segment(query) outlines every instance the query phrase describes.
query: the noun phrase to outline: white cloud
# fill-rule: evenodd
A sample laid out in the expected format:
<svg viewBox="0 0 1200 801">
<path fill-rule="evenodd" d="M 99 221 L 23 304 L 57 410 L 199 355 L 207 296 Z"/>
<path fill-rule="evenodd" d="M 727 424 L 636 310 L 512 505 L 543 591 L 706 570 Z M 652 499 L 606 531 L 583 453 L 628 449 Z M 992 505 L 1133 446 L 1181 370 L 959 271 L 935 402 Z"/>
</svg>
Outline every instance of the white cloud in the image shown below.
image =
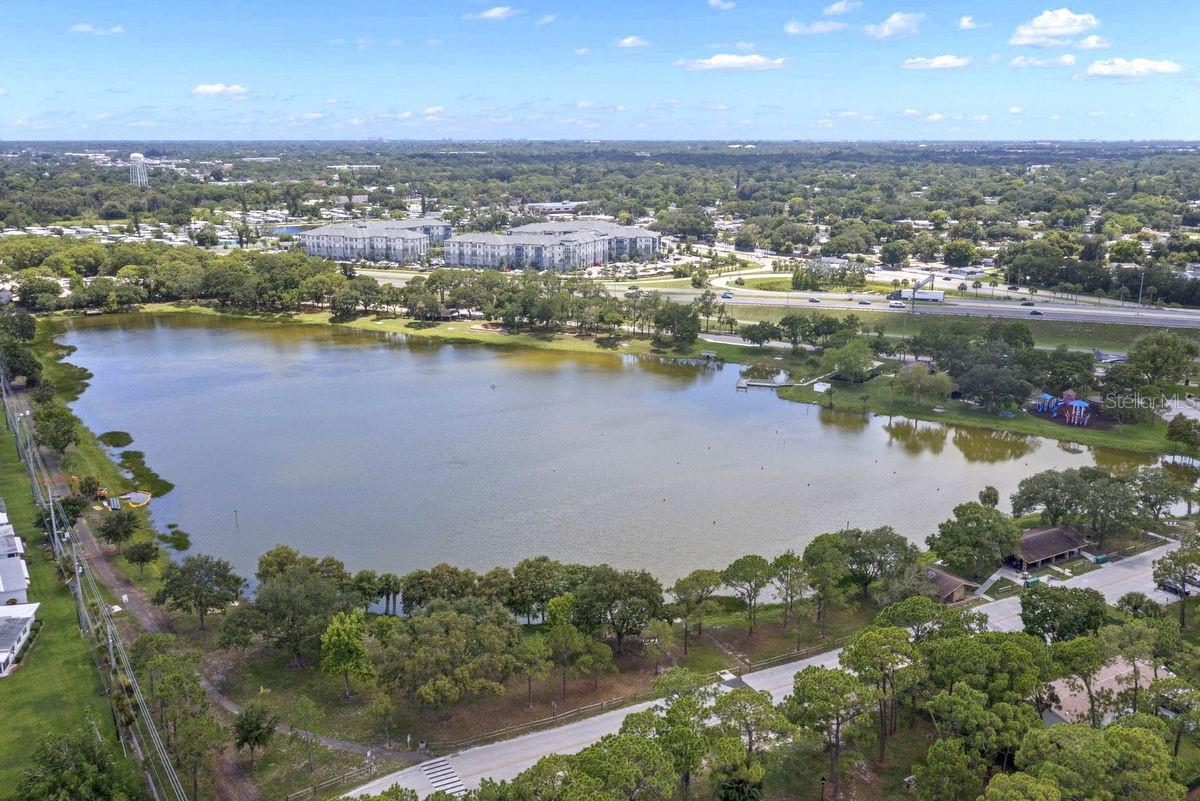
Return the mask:
<svg viewBox="0 0 1200 801">
<path fill-rule="evenodd" d="M 836 16 L 846 14 L 860 7 L 861 3 L 857 0 L 839 0 L 827 6 L 823 10 L 823 14 L 827 16 Z"/>
<path fill-rule="evenodd" d="M 108 27 L 100 26 L 96 26 L 91 23 L 76 23 L 69 28 L 69 32 L 83 34 L 98 36 L 102 36 L 117 35 L 125 33 L 123 26 L 117 25 Z"/>
<path fill-rule="evenodd" d="M 480 12 L 465 14 L 462 19 L 471 20 L 498 21 L 510 18 L 516 14 L 517 10 L 509 6 L 495 6 Z"/>
<path fill-rule="evenodd" d="M 322 102 L 327 105 L 334 105 L 340 102 L 337 98 L 328 98 Z"/>
<path fill-rule="evenodd" d="M 707 103 L 702 106 L 706 110 L 716 112 L 725 112 L 731 110 L 728 105 L 721 103 Z"/>
<path fill-rule="evenodd" d="M 958 22 L 957 27 L 962 30 L 974 30 L 985 26 L 975 20 L 973 16 L 966 15 L 961 17 Z"/>
<path fill-rule="evenodd" d="M 829 119 L 821 119 L 816 122 L 817 127 L 826 128 L 831 128 L 834 126 L 834 122 Z"/>
<path fill-rule="evenodd" d="M 834 21 L 819 21 L 811 23 L 807 23 L 796 21 L 790 21 L 785 24 L 784 29 L 787 34 L 792 35 L 812 35 L 830 33 L 842 30 L 847 27 L 846 23 Z"/>
<path fill-rule="evenodd" d="M 962 68 L 968 66 L 972 60 L 968 57 L 946 54 L 930 57 L 916 57 L 905 60 L 901 66 L 906 69 L 933 70 Z"/>
<path fill-rule="evenodd" d="M 630 35 L 617 40 L 616 45 L 623 48 L 634 48 L 647 46 L 651 43 L 642 37 L 635 35 Z"/>
<path fill-rule="evenodd" d="M 215 96 L 242 97 L 248 94 L 249 89 L 237 84 L 210 83 L 206 84 L 198 84 L 192 89 L 191 94 L 195 96 Z"/>
<path fill-rule="evenodd" d="M 707 46 L 711 49 L 718 50 L 735 49 L 744 52 L 750 52 L 757 49 L 757 44 L 752 41 L 738 41 L 731 43 L 725 42 L 715 43 L 711 43 Z"/>
<path fill-rule="evenodd" d="M 1031 20 L 1018 26 L 1008 44 L 1020 46 L 1063 46 L 1072 38 L 1097 27 L 1101 24 L 1095 15 L 1088 13 L 1078 14 L 1065 7 L 1054 10 L 1046 10 Z"/>
<path fill-rule="evenodd" d="M 583 57 L 589 55 L 590 51 L 588 48 L 585 47 L 581 48 L 576 48 L 573 52 L 575 56 Z"/>
<path fill-rule="evenodd" d="M 0 97 L 3 97 L 9 95 L 9 91 L 8 89 L 4 87 L 0 87 Z"/>
<path fill-rule="evenodd" d="M 921 13 L 894 12 L 881 23 L 866 26 L 865 30 L 868 35 L 875 38 L 882 39 L 911 35 L 915 34 L 925 15 Z"/>
<path fill-rule="evenodd" d="M 987 114 L 977 114 L 972 117 L 972 121 L 981 122 L 986 122 L 989 118 Z"/>
<path fill-rule="evenodd" d="M 542 15 L 535 22 L 536 25 L 541 26 L 551 24 L 557 21 L 559 15 L 556 13 Z"/>
<path fill-rule="evenodd" d="M 443 106 L 433 106 L 425 108 L 421 113 L 426 116 L 435 116 L 441 113 L 445 110 Z"/>
<path fill-rule="evenodd" d="M 1026 56 L 1017 56 L 1011 61 L 1011 65 L 1015 67 L 1060 67 L 1073 66 L 1076 62 L 1076 55 L 1068 53 L 1055 58 L 1042 59 Z"/>
<path fill-rule="evenodd" d="M 1089 50 L 1096 49 L 1104 49 L 1110 47 L 1111 43 L 1103 37 L 1098 35 L 1092 34 L 1080 40 L 1076 46 L 1081 49 Z"/>
<path fill-rule="evenodd" d="M 920 114 L 919 110 L 915 108 L 906 108 L 903 113 L 904 115 L 909 116 L 916 116 Z"/>
<path fill-rule="evenodd" d="M 435 37 L 427 40 L 426 45 L 430 47 L 439 47 L 443 44 L 443 40 L 439 38 Z"/>
<path fill-rule="evenodd" d="M 491 124 L 505 124 L 512 123 L 515 119 L 515 117 L 511 115 L 504 115 L 500 116 L 491 116 L 487 118 L 487 122 Z"/>
<path fill-rule="evenodd" d="M 1014 105 L 1008 109 L 1009 114 L 1018 115 L 1023 113 L 1024 111 L 1022 107 Z"/>
<path fill-rule="evenodd" d="M 1177 74 L 1183 70 L 1182 64 L 1169 60 L 1156 60 L 1144 58 L 1127 59 L 1123 58 L 1114 58 L 1105 60 L 1095 61 L 1090 64 L 1084 74 L 1087 77 L 1142 78 L 1157 75 Z"/>
<path fill-rule="evenodd" d="M 324 118 L 325 114 L 322 112 L 306 112 L 308 113 L 300 114 L 300 118 L 307 121 L 315 121 Z"/>
<path fill-rule="evenodd" d="M 346 120 L 346 124 L 353 126 L 361 126 L 365 124 L 366 120 L 361 117 L 353 117 Z"/>
<path fill-rule="evenodd" d="M 732 0 L 707 0 L 708 5 L 712 8 L 719 10 L 725 11 L 733 9 L 736 5 Z"/>
<path fill-rule="evenodd" d="M 777 69 L 787 66 L 789 62 L 787 58 L 779 58 L 771 59 L 758 54 L 716 54 L 708 58 L 676 61 L 675 65 L 691 71 L 757 71 Z"/>
<path fill-rule="evenodd" d="M 597 107 L 598 103 L 594 101 L 588 100 L 581 100 L 576 103 L 574 107 L 581 109 L 588 109 Z"/>
<path fill-rule="evenodd" d="M 928 122 L 938 122 L 944 120 L 945 118 L 943 114 L 935 112 L 925 116 L 924 120 Z"/>
</svg>

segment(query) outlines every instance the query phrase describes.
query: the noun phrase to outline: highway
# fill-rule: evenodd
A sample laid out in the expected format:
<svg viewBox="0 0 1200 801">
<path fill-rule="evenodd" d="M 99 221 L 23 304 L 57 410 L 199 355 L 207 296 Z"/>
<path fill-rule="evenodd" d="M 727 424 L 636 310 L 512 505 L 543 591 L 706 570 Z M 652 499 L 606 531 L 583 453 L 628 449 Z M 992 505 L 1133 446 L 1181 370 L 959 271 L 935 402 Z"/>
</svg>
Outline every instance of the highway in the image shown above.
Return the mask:
<svg viewBox="0 0 1200 801">
<path fill-rule="evenodd" d="M 478 787 L 482 779 L 510 780 L 546 755 L 576 753 L 604 736 L 618 732 L 625 715 L 651 707 L 654 702 L 646 702 L 557 727 L 462 751 L 434 763 L 426 762 L 376 779 L 346 794 L 351 797 L 379 793 L 391 786 L 398 785 L 414 790 L 423 798 L 437 789 L 428 774 L 435 763 L 440 787 L 449 778 L 467 788 Z M 1175 548 L 1176 543 L 1167 543 L 1152 550 L 1102 566 L 1098 569 L 1060 582 L 1056 586 L 1096 588 L 1111 605 L 1127 592 L 1140 591 L 1162 603 L 1170 603 L 1178 599 L 1156 588 L 1152 575 L 1152 563 Z M 838 664 L 840 649 L 834 649 L 811 657 L 743 675 L 740 680 L 754 689 L 769 692 L 778 704 L 791 693 L 794 674 L 805 667 L 813 665 L 832 667 Z M 1016 596 L 979 605 L 976 610 L 987 615 L 990 627 L 999 631 L 1021 631 L 1019 600 Z"/>
</svg>

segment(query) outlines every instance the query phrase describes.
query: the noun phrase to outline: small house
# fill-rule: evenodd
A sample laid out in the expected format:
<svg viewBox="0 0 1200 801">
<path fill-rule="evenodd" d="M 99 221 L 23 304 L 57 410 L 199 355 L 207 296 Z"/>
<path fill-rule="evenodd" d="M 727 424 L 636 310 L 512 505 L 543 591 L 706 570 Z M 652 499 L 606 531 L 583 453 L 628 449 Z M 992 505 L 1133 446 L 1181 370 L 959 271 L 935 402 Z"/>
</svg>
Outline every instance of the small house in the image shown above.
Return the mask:
<svg viewBox="0 0 1200 801">
<path fill-rule="evenodd" d="M 937 598 L 940 602 L 948 604 L 957 603 L 965 599 L 969 588 L 977 586 L 973 583 L 948 571 L 938 565 L 930 565 L 925 568 L 925 576 L 934 586 Z"/>
<path fill-rule="evenodd" d="M 1072 525 L 1055 526 L 1031 529 L 1023 532 L 1018 548 L 1018 552 L 1009 559 L 1022 570 L 1028 571 L 1066 559 L 1077 557 L 1087 544 L 1087 540 L 1082 537 Z"/>
<path fill-rule="evenodd" d="M 7 675 L 15 665 L 16 658 L 31 635 L 39 603 L 8 606 L 0 606 L 0 677 Z"/>
<path fill-rule="evenodd" d="M 19 604 L 26 604 L 28 600 L 27 593 L 29 582 L 29 573 L 25 561 L 19 558 L 0 559 L 0 606 Z"/>
</svg>

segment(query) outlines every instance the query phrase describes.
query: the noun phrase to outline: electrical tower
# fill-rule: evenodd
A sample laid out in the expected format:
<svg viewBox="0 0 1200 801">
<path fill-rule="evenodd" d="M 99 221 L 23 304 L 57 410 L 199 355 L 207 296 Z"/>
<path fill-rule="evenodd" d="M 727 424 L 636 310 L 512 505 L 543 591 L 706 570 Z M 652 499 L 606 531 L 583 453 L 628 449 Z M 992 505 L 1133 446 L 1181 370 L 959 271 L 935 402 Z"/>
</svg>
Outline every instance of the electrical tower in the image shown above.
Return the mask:
<svg viewBox="0 0 1200 801">
<path fill-rule="evenodd" d="M 131 153 L 129 158 L 130 162 L 129 169 L 130 183 L 135 186 L 145 187 L 149 184 L 147 171 L 145 161 L 145 157 L 140 153 Z"/>
</svg>

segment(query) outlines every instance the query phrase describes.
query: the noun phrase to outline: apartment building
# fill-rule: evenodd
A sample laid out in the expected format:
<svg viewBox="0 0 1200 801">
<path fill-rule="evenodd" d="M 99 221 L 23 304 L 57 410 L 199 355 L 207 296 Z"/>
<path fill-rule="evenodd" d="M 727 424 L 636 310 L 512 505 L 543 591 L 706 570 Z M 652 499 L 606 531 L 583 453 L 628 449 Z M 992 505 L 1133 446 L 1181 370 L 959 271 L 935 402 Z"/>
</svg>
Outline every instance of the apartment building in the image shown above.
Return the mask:
<svg viewBox="0 0 1200 801">
<path fill-rule="evenodd" d="M 645 259 L 657 252 L 661 244 L 660 234 L 646 229 L 618 225 L 602 221 L 574 220 L 559 222 L 536 223 L 510 229 L 503 234 L 485 233 L 469 233 L 452 237 L 445 242 L 445 260 L 447 265 L 474 267 L 552 269 L 563 271 L 575 270 L 623 259 Z"/>
<path fill-rule="evenodd" d="M 325 257 L 343 261 L 354 260 L 411 262 L 418 260 L 427 254 L 431 244 L 440 244 L 452 235 L 452 227 L 442 219 L 424 217 L 398 220 L 353 221 L 328 225 L 302 232 L 298 236 L 300 243 L 310 255 Z"/>
</svg>

